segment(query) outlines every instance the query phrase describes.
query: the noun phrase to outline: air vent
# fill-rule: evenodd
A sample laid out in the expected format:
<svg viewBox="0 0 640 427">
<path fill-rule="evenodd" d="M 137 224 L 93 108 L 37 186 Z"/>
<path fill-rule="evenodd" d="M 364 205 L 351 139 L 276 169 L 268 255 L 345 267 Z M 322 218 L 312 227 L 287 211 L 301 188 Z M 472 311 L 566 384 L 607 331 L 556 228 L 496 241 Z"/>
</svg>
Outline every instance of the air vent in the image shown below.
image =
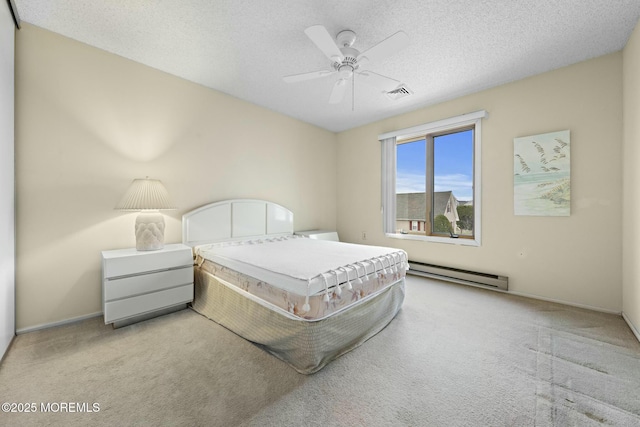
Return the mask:
<svg viewBox="0 0 640 427">
<path fill-rule="evenodd" d="M 405 85 L 404 84 L 391 91 L 386 92 L 386 96 L 391 99 L 394 100 L 398 100 L 412 95 L 414 92 Z"/>
</svg>

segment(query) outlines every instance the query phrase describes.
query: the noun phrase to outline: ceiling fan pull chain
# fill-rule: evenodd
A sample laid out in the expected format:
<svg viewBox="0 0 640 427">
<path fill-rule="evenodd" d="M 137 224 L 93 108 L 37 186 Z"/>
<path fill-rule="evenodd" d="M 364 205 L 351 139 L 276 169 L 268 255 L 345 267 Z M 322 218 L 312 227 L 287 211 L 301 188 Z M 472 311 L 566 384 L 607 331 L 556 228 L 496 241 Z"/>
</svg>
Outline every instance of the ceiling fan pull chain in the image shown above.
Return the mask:
<svg viewBox="0 0 640 427">
<path fill-rule="evenodd" d="M 352 108 L 352 112 L 354 111 L 355 95 L 355 73 L 352 73 Z"/>
</svg>

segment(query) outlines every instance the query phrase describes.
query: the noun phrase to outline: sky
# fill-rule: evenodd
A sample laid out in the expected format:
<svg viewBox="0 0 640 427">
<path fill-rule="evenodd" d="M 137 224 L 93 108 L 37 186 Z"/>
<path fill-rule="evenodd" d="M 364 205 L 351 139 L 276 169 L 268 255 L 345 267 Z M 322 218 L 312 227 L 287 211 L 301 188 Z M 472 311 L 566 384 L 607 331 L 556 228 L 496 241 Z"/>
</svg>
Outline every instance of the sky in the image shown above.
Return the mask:
<svg viewBox="0 0 640 427">
<path fill-rule="evenodd" d="M 434 143 L 434 159 L 435 191 L 446 191 L 451 190 L 458 200 L 473 200 L 473 155 L 472 130 L 436 137 Z M 397 166 L 396 193 L 402 193 L 425 192 L 426 154 L 426 140 L 422 140 L 414 142 L 397 145 Z"/>
</svg>

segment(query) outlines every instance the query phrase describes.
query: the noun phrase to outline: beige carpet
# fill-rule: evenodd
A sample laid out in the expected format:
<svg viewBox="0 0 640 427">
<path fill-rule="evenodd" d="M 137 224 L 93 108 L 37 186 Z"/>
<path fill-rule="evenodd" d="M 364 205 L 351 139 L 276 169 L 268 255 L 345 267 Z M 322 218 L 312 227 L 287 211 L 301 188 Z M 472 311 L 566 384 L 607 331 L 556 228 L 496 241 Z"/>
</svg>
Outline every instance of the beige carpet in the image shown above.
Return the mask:
<svg viewBox="0 0 640 427">
<path fill-rule="evenodd" d="M 396 319 L 378 335 L 310 377 L 301 375 L 274 357 L 189 309 L 117 330 L 104 325 L 101 318 L 18 336 L 0 366 L 0 402 L 36 403 L 37 413 L 0 413 L 0 426 L 90 426 L 434 426 L 640 426 L 640 344 L 620 317 L 416 277 L 408 277 L 405 304 Z M 99 404 L 99 411 L 67 413 L 59 410 L 69 403 L 77 410 Z M 58 412 L 41 413 L 42 404 L 47 405 Z"/>
</svg>

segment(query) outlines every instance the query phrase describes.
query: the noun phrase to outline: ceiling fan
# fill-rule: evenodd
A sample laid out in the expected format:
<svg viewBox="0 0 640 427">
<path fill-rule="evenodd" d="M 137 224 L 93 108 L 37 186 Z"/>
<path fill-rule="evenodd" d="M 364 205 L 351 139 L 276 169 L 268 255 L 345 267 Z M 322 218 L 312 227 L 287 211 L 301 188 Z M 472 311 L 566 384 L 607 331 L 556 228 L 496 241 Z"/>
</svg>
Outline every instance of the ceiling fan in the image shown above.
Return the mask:
<svg viewBox="0 0 640 427">
<path fill-rule="evenodd" d="M 327 69 L 299 74 L 284 76 L 283 80 L 288 83 L 304 81 L 337 74 L 338 78 L 334 85 L 329 98 L 329 104 L 338 104 L 343 100 L 349 79 L 353 82 L 357 74 L 358 79 L 384 92 L 391 91 L 399 87 L 402 83 L 397 80 L 363 69 L 371 63 L 382 60 L 404 48 L 409 43 L 409 38 L 403 31 L 399 31 L 363 52 L 352 47 L 356 39 L 356 33 L 350 30 L 344 30 L 338 33 L 335 42 L 323 25 L 315 25 L 306 29 L 305 33 L 331 62 L 331 68 Z"/>
</svg>

